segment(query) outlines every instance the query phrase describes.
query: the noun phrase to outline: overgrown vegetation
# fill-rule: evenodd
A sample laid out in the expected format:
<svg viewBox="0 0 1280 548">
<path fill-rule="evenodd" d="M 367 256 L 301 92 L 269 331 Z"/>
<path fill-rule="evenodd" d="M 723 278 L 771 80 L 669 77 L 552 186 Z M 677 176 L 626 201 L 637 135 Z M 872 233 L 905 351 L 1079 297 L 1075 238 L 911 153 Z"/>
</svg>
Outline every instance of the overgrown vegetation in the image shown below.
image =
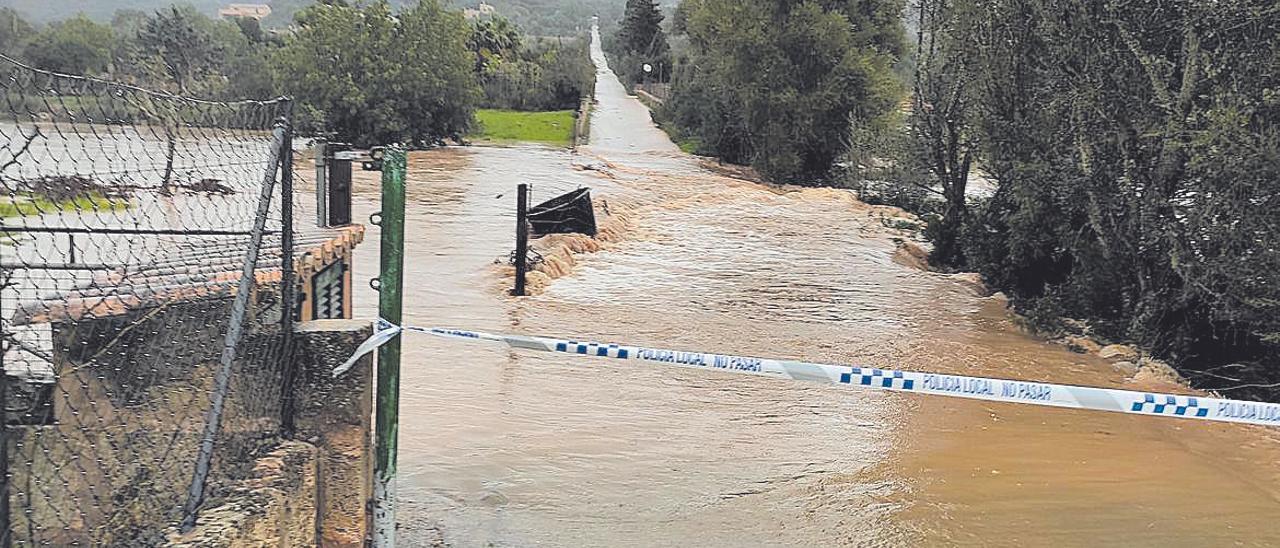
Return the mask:
<svg viewBox="0 0 1280 548">
<path fill-rule="evenodd" d="M 501 17 L 483 16 L 470 21 L 438 0 L 414 0 L 410 2 L 327 0 L 318 2 L 285 2 L 295 16 L 290 31 L 266 31 L 255 19 L 215 20 L 188 5 L 163 7 L 152 13 L 130 10 L 117 11 L 108 26 L 80 16 L 39 28 L 26 22 L 13 9 L 0 9 L 0 51 L 46 70 L 104 77 L 180 94 L 225 99 L 258 98 L 289 95 L 295 98 L 295 124 L 301 132 L 325 135 L 362 146 L 394 142 L 424 147 L 462 138 L 472 126 L 476 107 L 523 110 L 572 110 L 593 90 L 594 74 L 584 36 L 551 39 L 529 37 Z M 129 112 L 102 113 L 110 119 L 126 121 L 134 116 Z M 69 95 L 61 100 L 72 106 L 78 99 Z"/>
<path fill-rule="evenodd" d="M 1207 387 L 1262 383 L 1235 394 L 1265 396 L 1280 370 L 1280 120 L 1280 10 L 1266 0 L 1229 0 L 1212 4 L 1147 0 L 922 0 L 912 114 L 899 135 L 880 139 L 881 168 L 862 171 L 944 195 L 945 213 L 931 228 L 937 266 L 980 270 L 989 284 L 1008 293 L 1018 308 L 1049 330 L 1063 317 L 1088 319 L 1093 333 L 1106 339 L 1134 341 L 1190 371 L 1235 364 L 1228 378 L 1205 376 Z M 965 200 L 965 178 L 972 165 L 980 165 L 998 184 L 989 200 Z"/>
<path fill-rule="evenodd" d="M 775 0 L 685 0 L 678 11 L 680 22 L 689 44 L 675 70 L 672 97 L 667 103 L 672 120 L 698 145 L 700 154 L 718 156 L 728 162 L 750 165 L 776 181 L 816 184 L 827 179 L 836 160 L 844 153 L 849 126 L 882 124 L 895 110 L 904 93 L 893 69 L 904 47 L 900 0 L 868 0 L 832 2 L 794 2 Z"/>
<path fill-rule="evenodd" d="M 0 9 L 0 51 L 40 68 L 56 72 L 100 76 L 174 92 L 217 98 L 244 97 L 264 97 L 275 89 L 267 54 L 278 42 L 278 38 L 264 33 L 254 21 L 222 21 L 210 19 L 188 6 L 175 5 L 150 14 L 121 9 L 107 25 L 79 16 L 37 28 L 21 19 L 17 12 L 7 8 Z"/>
<path fill-rule="evenodd" d="M 29 217 L 62 211 L 105 212 L 127 209 L 130 205 L 131 189 L 119 185 L 105 184 L 80 176 L 56 176 L 14 181 L 11 194 L 0 198 L 0 217 Z"/>
<path fill-rule="evenodd" d="M 856 185 L 866 199 L 895 203 L 924 214 L 937 268 L 977 270 L 1041 328 L 1053 331 L 1067 318 L 1085 320 L 1090 333 L 1103 339 L 1136 343 L 1192 373 L 1212 367 L 1229 367 L 1228 378 L 1204 376 L 1206 387 L 1236 389 L 1235 395 L 1267 397 L 1280 372 L 1280 113 L 1280 11 L 1268 0 L 1227 0 L 1213 4 L 1138 0 L 914 0 L 905 13 L 900 2 L 813 2 L 684 0 L 672 26 L 689 41 L 678 53 L 673 96 L 657 114 L 674 136 L 726 161 L 751 165 L 775 181 Z M 974 174 L 991 179 L 995 192 L 978 196 L 969 187 Z M 904 41 L 901 20 L 919 31 Z"/>
<path fill-rule="evenodd" d="M 469 44 L 476 58 L 476 70 L 483 92 L 482 107 L 499 109 L 537 111 L 576 109 L 582 97 L 590 96 L 594 91 L 595 71 L 589 56 L 589 44 L 584 35 L 568 39 L 537 39 L 522 36 L 519 29 L 502 17 L 482 18 L 475 22 Z"/>
<path fill-rule="evenodd" d="M 448 0 L 447 7 L 454 9 L 477 8 L 482 1 L 494 7 L 497 14 L 511 20 L 536 36 L 574 36 L 588 30 L 592 15 L 599 15 L 603 21 L 616 21 L 622 13 L 622 2 L 615 0 Z M 174 0 L 54 0 L 5 0 L 5 5 L 15 9 L 31 20 L 40 24 L 67 19 L 82 14 L 94 21 L 107 22 L 120 12 L 148 13 L 168 8 Z M 261 22 L 265 28 L 284 29 L 294 22 L 295 15 L 302 10 L 317 3 L 332 2 L 332 0 L 257 0 L 248 3 L 268 3 L 273 13 Z M 185 0 L 182 4 L 191 6 L 196 12 L 211 16 L 231 2 L 227 0 Z M 391 0 L 391 6 L 397 9 L 412 5 L 417 0 Z"/>
</svg>

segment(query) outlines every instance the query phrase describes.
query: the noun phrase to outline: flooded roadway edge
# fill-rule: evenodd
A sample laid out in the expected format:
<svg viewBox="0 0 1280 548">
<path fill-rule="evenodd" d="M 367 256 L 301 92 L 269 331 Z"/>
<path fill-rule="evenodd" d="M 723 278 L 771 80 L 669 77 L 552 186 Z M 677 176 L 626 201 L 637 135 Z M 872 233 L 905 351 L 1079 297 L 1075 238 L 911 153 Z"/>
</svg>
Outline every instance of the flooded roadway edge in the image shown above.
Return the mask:
<svg viewBox="0 0 1280 548">
<path fill-rule="evenodd" d="M 729 389 L 720 379 L 637 372 L 633 391 L 644 397 L 610 398 L 572 388 L 583 379 L 614 379 L 615 371 L 577 374 L 598 364 L 565 363 L 489 348 L 453 354 L 471 370 L 503 363 L 496 377 L 483 373 L 449 387 L 406 386 L 409 393 L 446 399 L 423 410 L 448 416 L 447 406 L 465 408 L 450 420 L 418 417 L 405 433 L 427 435 L 485 462 L 463 462 L 445 452 L 413 447 L 401 461 L 420 470 L 405 480 L 426 498 L 409 501 L 403 522 L 441 522 L 449 541 L 459 544 L 657 544 L 695 537 L 712 546 L 753 538 L 760 544 L 1084 544 L 1093 539 L 1183 545 L 1218 541 L 1262 545 L 1276 539 L 1277 440 L 1269 430 L 904 396 L 847 396 L 771 385 Z M 631 150 L 605 114 L 592 131 L 606 140 L 577 154 L 531 149 L 461 151 L 417 176 L 457 187 L 461 220 L 505 229 L 508 219 L 487 220 L 471 190 L 496 179 L 535 178 L 600 186 L 602 199 L 632 204 L 634 230 L 596 254 L 579 254 L 543 296 L 515 301 L 502 297 L 503 276 L 490 260 L 470 261 L 460 252 L 447 272 L 472 289 L 440 295 L 443 313 L 412 306 L 408 318 L 467 320 L 470 327 L 558 335 L 580 334 L 644 344 L 684 340 L 714 350 L 879 364 L 1108 386 L 1131 386 L 1134 379 L 1105 360 L 1074 354 L 1019 332 L 998 300 L 975 298 L 955 279 L 890 265 L 896 233 L 877 226 L 879 212 L 855 204 L 843 192 L 818 189 L 776 189 L 708 174 L 670 151 Z M 744 245 L 747 226 L 724 234 L 722 210 L 747 221 L 789 214 L 859 231 L 850 265 L 871 274 L 886 272 L 905 294 L 871 303 L 871 311 L 812 302 L 847 298 L 839 286 L 806 280 L 805 271 L 833 276 L 811 250 L 791 249 L 801 273 L 786 290 L 802 293 L 797 301 L 777 293 L 770 272 L 735 273 L 741 265 L 653 265 L 654 253 L 708 257 L 699 245 Z M 728 336 L 760 303 L 730 302 L 747 295 L 771 295 L 803 312 L 839 311 L 824 323 L 779 322 L 770 326 L 803 334 L 803 346 L 786 334 L 742 338 Z M 627 284 L 656 295 L 678 295 L 728 319 L 676 310 L 621 315 L 602 306 Z M 852 440 L 812 432 L 813 439 L 792 438 L 807 420 L 790 410 L 807 401 L 825 426 L 844 433 L 866 429 L 889 442 L 888 451 L 868 449 L 852 461 L 830 452 L 850 453 Z M 652 468 L 654 459 L 684 467 L 704 460 L 696 453 L 720 447 L 774 470 L 762 477 L 707 462 L 675 475 Z M 589 519 L 565 494 L 631 505 L 640 523 L 664 523 L 670 532 L 655 531 L 608 512 Z M 725 435 L 737 431 L 791 438 L 804 450 L 789 451 L 759 439 L 745 444 Z M 880 325 L 868 318 L 930 301 L 941 315 L 909 311 L 900 322 Z M 665 398 L 670 410 L 638 410 L 643 417 L 628 422 L 607 404 L 639 405 Z M 673 447 L 620 451 L 600 442 L 623 443 L 648 435 Z M 679 284 L 734 289 L 726 301 L 680 292 Z M 681 223 L 709 232 L 700 241 L 655 218 L 679 210 Z M 505 411 L 451 399 L 450 392 L 497 397 Z M 805 229 L 770 226 L 765 244 L 810 233 Z M 703 321 L 708 339 L 654 319 Z M 746 265 L 776 265 L 768 247 L 739 258 Z M 573 172 L 569 166 L 593 154 L 607 171 Z M 625 473 L 660 482 L 689 481 L 626 490 Z M 651 428 L 653 420 L 681 425 L 700 440 Z M 451 260 L 446 244 L 436 241 L 424 261 Z M 469 236 L 475 247 L 506 242 L 503 236 Z M 612 493 L 590 493 L 565 479 L 611 488 Z M 698 503 L 704 490 L 721 490 L 719 502 Z M 534 394 L 521 393 L 512 378 L 535 384 Z M 741 426 L 705 431 L 707 419 Z M 602 418 L 615 420 L 622 433 L 599 429 Z M 806 455 L 819 461 L 790 466 L 787 459 Z M 613 106 L 634 117 L 615 89 Z M 419 228 L 441 225 L 420 211 Z M 717 517 L 721 511 L 749 518 L 749 523 Z M 551 454 L 570 459 L 568 466 L 552 466 Z M 825 218 L 841 211 L 859 221 Z M 548 393 L 563 397 L 552 404 L 542 400 Z M 529 432 L 561 432 L 548 439 Z M 848 333 L 870 340 L 859 345 Z"/>
</svg>

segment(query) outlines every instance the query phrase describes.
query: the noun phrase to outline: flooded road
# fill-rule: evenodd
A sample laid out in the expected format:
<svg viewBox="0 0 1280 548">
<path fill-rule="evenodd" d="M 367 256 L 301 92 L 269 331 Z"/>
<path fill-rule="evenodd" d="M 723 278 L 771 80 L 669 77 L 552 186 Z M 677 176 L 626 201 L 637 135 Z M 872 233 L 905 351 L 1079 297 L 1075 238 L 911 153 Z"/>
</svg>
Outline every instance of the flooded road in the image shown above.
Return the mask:
<svg viewBox="0 0 1280 548">
<path fill-rule="evenodd" d="M 400 452 L 400 532 L 408 545 L 511 546 L 1114 545 L 1280 545 L 1280 441 L 1275 430 L 822 387 L 784 381 L 528 352 L 414 336 L 405 343 Z M 576 152 L 536 147 L 446 149 L 411 155 L 409 171 L 405 322 L 825 362 L 1155 390 L 1178 390 L 1173 384 L 1131 380 L 1128 370 L 1027 336 L 1013 324 L 1000 298 L 980 297 L 958 277 L 923 272 L 895 262 L 895 238 L 906 238 L 882 219 L 894 212 L 861 204 L 843 190 L 768 187 L 711 173 L 677 150 L 623 89 L 593 47 L 600 73 L 590 145 Z M 499 264 L 513 248 L 515 185 L 531 182 L 536 202 L 579 186 L 591 186 L 609 240 L 595 253 L 564 254 L 565 247 L 593 247 L 571 237 L 536 244 L 557 267 L 539 295 L 516 300 L 505 295 L 510 273 Z M 376 315 L 376 295 L 362 282 L 377 274 L 377 248 L 366 243 L 356 256 L 357 316 Z M 376 210 L 376 174 L 361 174 L 357 214 Z"/>
</svg>

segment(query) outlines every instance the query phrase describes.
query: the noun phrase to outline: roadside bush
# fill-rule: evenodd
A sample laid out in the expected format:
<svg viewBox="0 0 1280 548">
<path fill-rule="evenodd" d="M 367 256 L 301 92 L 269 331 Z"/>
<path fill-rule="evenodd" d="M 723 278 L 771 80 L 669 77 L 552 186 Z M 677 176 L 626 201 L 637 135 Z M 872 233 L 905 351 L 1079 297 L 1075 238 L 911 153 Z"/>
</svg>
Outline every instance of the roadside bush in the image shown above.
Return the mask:
<svg viewBox="0 0 1280 548">
<path fill-rule="evenodd" d="M 494 59 L 483 68 L 479 79 L 485 96 L 481 104 L 486 108 L 533 111 L 570 110 L 577 109 L 581 99 L 592 95 L 594 91 L 595 72 L 584 38 L 567 41 L 547 41 L 524 47 L 518 52 Z"/>
<path fill-rule="evenodd" d="M 438 0 L 422 0 L 399 12 L 394 12 L 386 0 L 379 0 L 361 8 L 337 3 L 317 3 L 298 14 L 299 29 L 274 58 L 284 89 L 296 98 L 303 120 L 314 121 L 314 130 L 327 132 L 360 146 L 399 142 L 415 145 L 435 145 L 447 139 L 459 140 L 469 127 L 480 93 L 475 81 L 473 62 L 466 44 L 471 31 L 459 13 L 443 9 Z"/>
<path fill-rule="evenodd" d="M 955 45 L 965 53 L 984 167 L 1000 185 L 991 203 L 970 215 L 961 240 L 970 265 L 1010 296 L 1019 310 L 1039 310 L 1050 299 L 1064 316 L 1087 319 L 1094 332 L 1108 339 L 1131 341 L 1185 370 L 1202 370 L 1226 364 L 1256 363 L 1280 380 L 1280 225 L 1275 222 L 1280 206 L 1280 37 L 1280 12 L 1260 9 L 1275 3 L 1246 0 L 1171 5 L 1145 0 L 1126 0 L 1103 4 L 1086 0 L 1034 1 L 1012 4 L 988 0 L 978 0 Z"/>
<path fill-rule="evenodd" d="M 833 165 L 844 152 L 851 118 L 865 124 L 895 110 L 903 92 L 893 70 L 903 47 L 902 2 L 894 0 L 786 3 L 777 0 L 685 0 L 681 8 L 689 45 L 686 61 L 676 70 L 672 90 L 673 118 L 709 152 L 731 163 L 748 164 L 773 181 L 816 185 L 829 181 Z"/>
</svg>

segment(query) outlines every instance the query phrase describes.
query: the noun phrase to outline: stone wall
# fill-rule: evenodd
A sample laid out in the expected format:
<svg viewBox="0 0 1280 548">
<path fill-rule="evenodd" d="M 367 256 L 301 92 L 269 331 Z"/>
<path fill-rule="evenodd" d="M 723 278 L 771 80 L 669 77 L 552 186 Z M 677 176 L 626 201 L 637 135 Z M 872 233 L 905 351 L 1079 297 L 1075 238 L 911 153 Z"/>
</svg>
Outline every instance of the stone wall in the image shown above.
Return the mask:
<svg viewBox="0 0 1280 548">
<path fill-rule="evenodd" d="M 179 522 L 198 454 L 231 307 L 229 299 L 174 303 L 100 318 L 88 318 L 48 324 L 51 352 L 40 362 L 47 365 L 49 377 L 43 398 L 7 402 L 8 530 L 13 545 L 151 546 L 163 541 L 166 527 Z M 255 300 L 233 369 L 206 493 L 213 505 L 230 484 L 249 476 L 255 460 L 270 451 L 279 441 L 283 368 L 277 357 L 282 347 L 278 320 L 268 318 L 270 306 Z M 36 393 L 21 386 L 11 393 Z M 44 401 L 43 409 L 32 408 L 36 401 Z"/>
<path fill-rule="evenodd" d="M 255 462 L 250 476 L 234 485 L 218 505 L 202 509 L 196 528 L 186 534 L 170 534 L 167 546 L 190 548 L 233 548 L 255 546 L 308 547 L 363 547 L 370 528 L 367 507 L 372 491 L 372 462 L 371 427 L 374 374 L 371 356 L 364 359 L 339 380 L 330 375 L 372 331 L 371 322 L 358 320 L 320 320 L 297 323 L 295 341 L 299 365 L 297 383 L 297 432 L 294 441 L 288 441 Z"/>
<path fill-rule="evenodd" d="M 167 546 L 183 548 L 273 546 L 300 548 L 317 546 L 318 461 L 320 453 L 314 445 L 300 442 L 283 442 L 276 450 L 257 460 L 250 477 L 239 482 L 223 500 L 222 504 L 202 510 L 196 528 L 184 535 L 172 534 Z"/>
<path fill-rule="evenodd" d="M 366 506 L 372 495 L 372 440 L 373 394 L 376 379 L 371 356 L 366 357 L 341 378 L 334 379 L 331 371 L 346 360 L 358 345 L 372 334 L 372 323 L 367 320 L 319 320 L 298 324 L 299 358 L 307 365 L 299 368 L 297 412 L 298 438 L 313 442 L 320 450 L 319 470 L 322 480 L 319 485 L 320 539 L 324 547 L 362 547 L 369 530 L 369 518 Z"/>
</svg>

